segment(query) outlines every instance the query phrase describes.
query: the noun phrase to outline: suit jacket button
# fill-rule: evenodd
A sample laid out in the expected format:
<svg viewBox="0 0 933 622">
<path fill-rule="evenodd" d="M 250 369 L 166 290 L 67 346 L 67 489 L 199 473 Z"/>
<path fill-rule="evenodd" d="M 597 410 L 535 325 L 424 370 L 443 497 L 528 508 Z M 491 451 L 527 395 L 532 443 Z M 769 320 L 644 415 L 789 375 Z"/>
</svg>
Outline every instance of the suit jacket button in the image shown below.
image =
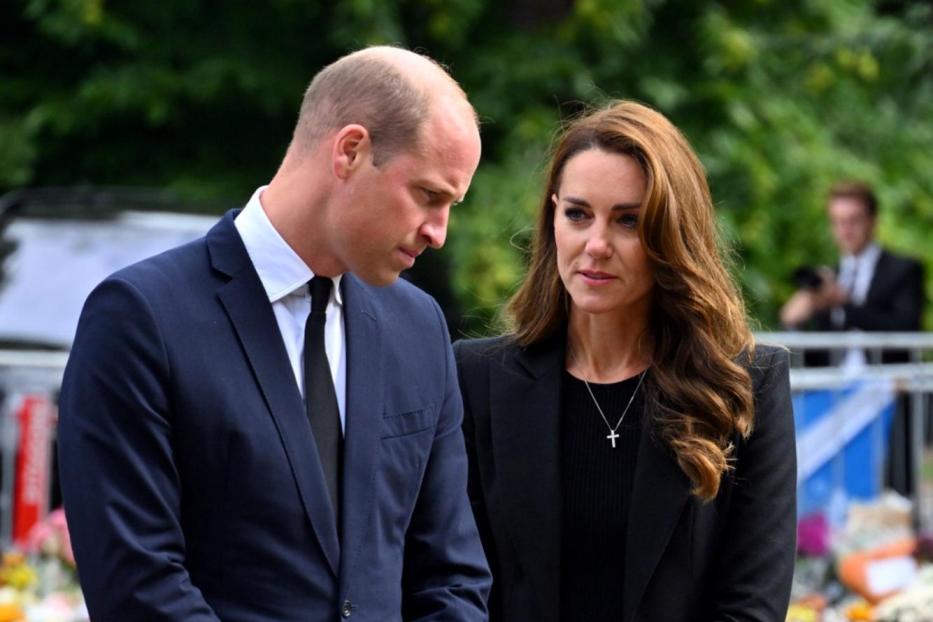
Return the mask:
<svg viewBox="0 0 933 622">
<path fill-rule="evenodd" d="M 349 600 L 345 600 L 342 605 L 341 610 L 341 614 L 343 618 L 349 618 L 352 614 L 353 605 Z"/>
</svg>

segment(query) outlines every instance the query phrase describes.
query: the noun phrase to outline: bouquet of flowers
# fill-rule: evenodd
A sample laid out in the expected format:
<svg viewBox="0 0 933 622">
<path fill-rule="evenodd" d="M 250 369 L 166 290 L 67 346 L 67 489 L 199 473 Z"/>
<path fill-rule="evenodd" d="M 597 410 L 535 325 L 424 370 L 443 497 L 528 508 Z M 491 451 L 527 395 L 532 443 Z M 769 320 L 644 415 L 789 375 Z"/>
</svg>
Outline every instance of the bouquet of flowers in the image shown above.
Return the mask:
<svg viewBox="0 0 933 622">
<path fill-rule="evenodd" d="M 77 580 L 76 567 L 64 512 L 60 507 L 31 529 L 21 551 L 13 550 L 5 553 L 0 564 L 0 622 L 81 622 L 89 620 Z"/>
</svg>

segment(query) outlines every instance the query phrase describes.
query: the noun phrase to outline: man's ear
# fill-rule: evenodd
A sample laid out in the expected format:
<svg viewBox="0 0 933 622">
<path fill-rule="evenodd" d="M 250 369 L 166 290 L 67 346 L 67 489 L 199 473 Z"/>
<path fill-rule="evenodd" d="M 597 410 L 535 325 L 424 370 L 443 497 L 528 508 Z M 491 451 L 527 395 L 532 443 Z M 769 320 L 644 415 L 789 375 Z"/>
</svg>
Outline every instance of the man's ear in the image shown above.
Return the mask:
<svg viewBox="0 0 933 622">
<path fill-rule="evenodd" d="M 360 124 L 350 124 L 339 130 L 335 136 L 333 143 L 332 155 L 333 171 L 338 178 L 345 179 L 349 177 L 353 171 L 359 168 L 371 158 L 371 140 L 368 130 Z"/>
</svg>

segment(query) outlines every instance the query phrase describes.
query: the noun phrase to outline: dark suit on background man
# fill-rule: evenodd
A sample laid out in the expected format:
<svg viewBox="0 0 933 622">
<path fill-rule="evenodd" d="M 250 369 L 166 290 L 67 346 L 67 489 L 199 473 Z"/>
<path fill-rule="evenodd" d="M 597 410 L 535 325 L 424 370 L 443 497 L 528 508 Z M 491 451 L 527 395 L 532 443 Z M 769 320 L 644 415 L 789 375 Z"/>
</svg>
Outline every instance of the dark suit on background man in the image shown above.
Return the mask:
<svg viewBox="0 0 933 622">
<path fill-rule="evenodd" d="M 881 249 L 864 301 L 860 303 L 848 302 L 843 305 L 839 323 L 834 323 L 830 310 L 814 315 L 812 328 L 822 331 L 838 331 L 859 330 L 869 332 L 921 331 L 925 296 L 924 278 L 922 265 L 916 259 L 895 254 L 885 249 Z M 909 362 L 909 352 L 889 349 L 881 352 L 881 363 Z M 807 358 L 808 365 L 814 366 L 830 364 L 830 354 L 815 352 Z"/>
<path fill-rule="evenodd" d="M 259 190 L 243 212 L 266 219 L 265 240 L 295 259 L 291 265 L 340 283 L 345 385 L 324 375 L 324 386 L 308 380 L 314 361 L 329 361 L 307 336 L 324 328 L 303 323 L 304 348 L 287 338 L 280 310 L 267 293 L 269 254 L 258 264 L 235 212 L 228 213 L 205 237 L 115 273 L 95 289 L 85 305 L 63 381 L 59 437 L 63 493 L 82 586 L 94 622 L 168 620 L 182 622 L 330 622 L 342 618 L 375 622 L 408 620 L 485 621 L 490 577 L 466 494 L 467 466 L 461 427 L 462 408 L 445 319 L 432 298 L 396 276 L 427 246 L 442 246 L 450 204 L 465 192 L 480 157 L 474 112 L 450 78 L 428 59 L 394 48 L 373 48 L 343 58 L 322 71 L 309 88 L 294 142 L 270 186 Z M 425 108 L 392 151 L 372 137 L 391 101 L 375 96 L 379 109 L 355 108 L 349 91 L 347 106 L 329 106 L 328 94 L 345 86 L 368 89 L 384 78 L 391 95 L 401 92 Z M 316 114 L 319 80 L 328 85 L 322 110 L 362 116 L 346 121 Z M 321 438 L 337 429 L 340 449 L 331 463 Z M 336 413 L 316 389 L 327 386 L 346 400 Z M 320 299 L 307 302 L 307 286 L 299 282 L 300 295 L 315 313 Z M 404 119 L 413 106 L 404 98 L 395 105 Z M 437 140 L 451 155 L 447 161 L 436 157 Z M 304 355 L 305 383 L 295 371 Z"/>
</svg>

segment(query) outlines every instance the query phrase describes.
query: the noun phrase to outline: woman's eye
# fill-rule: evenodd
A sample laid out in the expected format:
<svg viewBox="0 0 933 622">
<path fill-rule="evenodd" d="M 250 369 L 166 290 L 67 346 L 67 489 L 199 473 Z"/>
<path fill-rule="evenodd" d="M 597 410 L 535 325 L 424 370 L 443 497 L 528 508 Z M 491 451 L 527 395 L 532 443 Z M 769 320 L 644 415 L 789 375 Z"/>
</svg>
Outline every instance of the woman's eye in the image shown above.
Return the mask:
<svg viewBox="0 0 933 622">
<path fill-rule="evenodd" d="M 569 220 L 574 222 L 583 221 L 586 217 L 586 212 L 582 209 L 578 207 L 569 207 L 564 210 L 565 217 Z"/>
<path fill-rule="evenodd" d="M 617 221 L 622 225 L 627 228 L 632 229 L 636 228 L 638 223 L 638 219 L 637 215 L 631 214 L 625 214 L 620 217 Z"/>
</svg>

